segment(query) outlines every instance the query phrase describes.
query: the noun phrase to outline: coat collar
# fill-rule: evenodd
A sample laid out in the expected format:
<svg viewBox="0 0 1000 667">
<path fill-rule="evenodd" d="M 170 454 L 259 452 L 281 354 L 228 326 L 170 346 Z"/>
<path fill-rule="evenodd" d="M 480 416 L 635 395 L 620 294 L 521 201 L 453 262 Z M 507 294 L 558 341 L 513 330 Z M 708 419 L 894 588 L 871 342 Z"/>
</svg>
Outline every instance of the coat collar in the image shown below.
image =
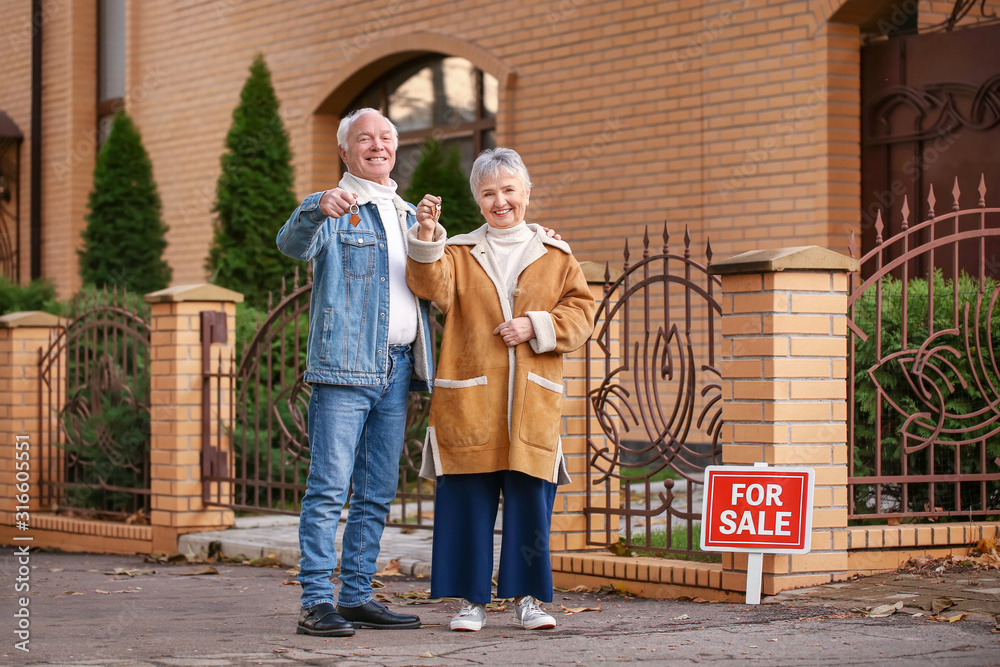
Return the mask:
<svg viewBox="0 0 1000 667">
<path fill-rule="evenodd" d="M 346 171 L 339 184 L 341 188 L 356 194 L 358 198 L 357 205 L 364 205 L 373 202 L 363 180 Z M 406 216 L 414 212 L 411 208 L 397 193 L 393 198 L 393 203 L 401 219 L 405 220 Z"/>
<path fill-rule="evenodd" d="M 488 229 L 488 224 L 484 224 L 483 226 L 469 233 L 455 236 L 447 239 L 446 245 L 469 245 L 477 247 L 486 242 L 486 233 Z M 546 245 L 555 247 L 567 254 L 572 254 L 570 247 L 566 242 L 553 239 L 547 236 L 544 230 L 540 225 L 533 223 L 528 223 L 528 227 L 535 235 L 535 239 Z"/>
</svg>

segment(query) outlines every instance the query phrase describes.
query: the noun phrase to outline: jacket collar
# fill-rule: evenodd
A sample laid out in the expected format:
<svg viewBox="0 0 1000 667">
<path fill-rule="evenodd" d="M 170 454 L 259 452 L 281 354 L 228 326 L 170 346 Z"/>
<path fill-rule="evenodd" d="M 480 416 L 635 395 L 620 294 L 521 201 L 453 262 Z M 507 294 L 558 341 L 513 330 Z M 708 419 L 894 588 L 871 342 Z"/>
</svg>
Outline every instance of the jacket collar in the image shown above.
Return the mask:
<svg viewBox="0 0 1000 667">
<path fill-rule="evenodd" d="M 469 233 L 455 236 L 447 239 L 446 245 L 469 245 L 477 247 L 486 242 L 486 235 L 488 228 L 488 224 L 484 224 L 483 226 Z M 548 237 L 544 230 L 540 225 L 533 223 L 528 223 L 528 227 L 535 235 L 535 239 L 545 245 L 552 246 L 562 251 L 567 254 L 572 254 L 570 247 L 566 242 Z"/>
<path fill-rule="evenodd" d="M 339 184 L 341 188 L 356 194 L 358 198 L 357 205 L 364 205 L 373 202 L 363 180 L 346 171 Z M 392 200 L 398 214 L 402 220 L 405 220 L 407 215 L 412 213 L 412 208 L 396 193 Z"/>
</svg>

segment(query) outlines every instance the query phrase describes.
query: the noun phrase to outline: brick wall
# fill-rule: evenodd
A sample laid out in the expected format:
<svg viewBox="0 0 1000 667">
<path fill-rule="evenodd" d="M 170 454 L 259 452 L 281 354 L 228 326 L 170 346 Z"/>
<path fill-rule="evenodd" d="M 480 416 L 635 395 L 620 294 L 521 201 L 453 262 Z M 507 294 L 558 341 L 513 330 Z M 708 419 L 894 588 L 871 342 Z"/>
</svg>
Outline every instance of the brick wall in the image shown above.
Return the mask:
<svg viewBox="0 0 1000 667">
<path fill-rule="evenodd" d="M 271 69 L 296 158 L 298 195 L 332 186 L 336 165 L 331 119 L 380 69 L 379 58 L 399 50 L 439 50 L 471 59 L 502 81 L 498 140 L 521 151 L 536 183 L 529 217 L 563 231 L 583 260 L 606 261 L 624 236 L 638 237 L 644 224 L 689 225 L 695 237 L 710 236 L 718 258 L 754 248 L 814 244 L 843 250 L 858 207 L 858 35 L 855 27 L 825 23 L 842 0 L 684 0 L 599 2 L 511 0 L 502 4 L 503 25 L 491 20 L 497 5 L 476 0 L 406 2 L 375 0 L 363 10 L 348 2 L 272 4 L 261 0 L 219 0 L 209 3 L 129 3 L 126 99 L 151 156 L 169 230 L 167 255 L 177 284 L 201 282 L 211 233 L 211 210 L 225 136 L 254 53 L 263 52 Z M 43 268 L 67 295 L 76 286 L 76 255 L 93 165 L 96 1 L 50 0 L 45 25 L 45 184 Z M 25 48 L 0 51 L 0 70 L 11 73 L 13 84 L 0 92 L 0 105 L 28 133 L 30 40 L 19 36 L 27 18 L 26 3 L 0 0 L 0 11 L 13 18 L 5 39 L 20 39 Z M 25 193 L 22 220 L 29 220 Z"/>
</svg>

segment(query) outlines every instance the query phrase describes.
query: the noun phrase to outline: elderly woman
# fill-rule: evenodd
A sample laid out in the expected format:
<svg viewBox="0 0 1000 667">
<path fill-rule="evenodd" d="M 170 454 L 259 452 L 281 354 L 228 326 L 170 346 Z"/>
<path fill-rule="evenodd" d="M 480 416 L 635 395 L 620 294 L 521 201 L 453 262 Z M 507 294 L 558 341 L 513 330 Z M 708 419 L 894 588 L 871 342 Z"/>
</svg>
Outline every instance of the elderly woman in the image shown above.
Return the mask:
<svg viewBox="0 0 1000 667">
<path fill-rule="evenodd" d="M 491 594 L 493 566 L 493 531 L 501 493 L 504 500 L 502 541 L 497 588 L 498 598 L 515 598 L 515 623 L 527 629 L 552 628 L 556 620 L 539 608 L 539 602 L 551 602 L 553 592 L 548 543 L 556 485 L 569 482 L 560 444 L 563 354 L 583 346 L 592 332 L 595 304 L 579 264 L 566 243 L 548 237 L 542 227 L 524 222 L 531 186 L 527 170 L 516 151 L 500 148 L 482 152 L 473 165 L 469 184 L 487 223 L 473 233 L 447 238 L 444 227 L 436 223 L 441 201 L 428 194 L 417 207 L 417 225 L 410 230 L 406 283 L 418 297 L 432 300 L 447 314 L 423 455 L 422 476 L 437 480 L 432 563 L 432 597 L 463 597 L 466 602 L 450 623 L 451 630 L 474 631 L 481 629 Z"/>
</svg>

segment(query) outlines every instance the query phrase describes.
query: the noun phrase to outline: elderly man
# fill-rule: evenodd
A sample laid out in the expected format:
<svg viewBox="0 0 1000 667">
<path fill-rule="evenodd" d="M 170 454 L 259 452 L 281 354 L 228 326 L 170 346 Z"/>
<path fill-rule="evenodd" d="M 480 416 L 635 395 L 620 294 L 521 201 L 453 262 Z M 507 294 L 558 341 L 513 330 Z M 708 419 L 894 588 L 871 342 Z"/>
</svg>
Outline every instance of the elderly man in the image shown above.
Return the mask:
<svg viewBox="0 0 1000 667">
<path fill-rule="evenodd" d="M 429 390 L 432 374 L 432 352 L 427 303 L 419 301 L 406 286 L 406 230 L 416 222 L 413 207 L 398 196 L 391 175 L 398 145 L 396 126 L 374 109 L 360 109 L 344 117 L 337 132 L 339 152 L 348 170 L 337 187 L 308 196 L 278 232 L 277 245 L 284 255 L 314 263 L 305 380 L 312 385 L 308 421 L 311 461 L 299 527 L 301 606 L 296 633 L 323 636 L 352 636 L 356 628 L 399 629 L 420 627 L 419 617 L 394 613 L 372 598 L 372 583 L 385 520 L 397 490 L 398 466 L 404 441 L 408 393 L 412 390 Z M 338 561 L 334 543 L 340 515 L 353 482 L 340 566 L 340 588 L 336 606 L 331 578 Z"/>
</svg>

